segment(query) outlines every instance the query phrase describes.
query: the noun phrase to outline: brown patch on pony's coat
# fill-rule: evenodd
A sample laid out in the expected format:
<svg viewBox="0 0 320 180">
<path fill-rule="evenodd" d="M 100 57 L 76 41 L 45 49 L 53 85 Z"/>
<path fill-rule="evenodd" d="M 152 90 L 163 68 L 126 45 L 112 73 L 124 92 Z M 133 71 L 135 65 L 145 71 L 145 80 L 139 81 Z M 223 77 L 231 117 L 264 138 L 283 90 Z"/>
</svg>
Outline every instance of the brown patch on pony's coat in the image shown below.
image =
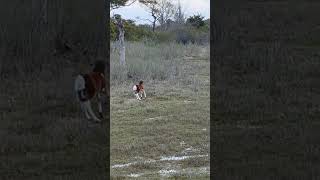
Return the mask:
<svg viewBox="0 0 320 180">
<path fill-rule="evenodd" d="M 138 93 L 143 91 L 144 89 L 144 88 L 143 84 L 138 84 L 136 85 L 137 89 L 136 92 Z"/>
<path fill-rule="evenodd" d="M 91 73 L 83 75 L 84 79 L 85 79 L 85 83 L 87 94 L 87 98 L 90 99 L 94 97 L 97 93 L 102 91 L 102 90 L 106 88 L 106 80 L 103 75 L 102 73 L 96 72 L 91 72 Z"/>
<path fill-rule="evenodd" d="M 97 93 L 103 91 L 101 90 L 106 90 L 106 81 L 105 74 L 106 62 L 102 60 L 97 60 L 94 64 L 94 66 L 92 72 L 84 74 L 85 73 L 81 73 L 83 77 L 85 80 L 85 86 L 88 100 L 94 97 Z"/>
</svg>

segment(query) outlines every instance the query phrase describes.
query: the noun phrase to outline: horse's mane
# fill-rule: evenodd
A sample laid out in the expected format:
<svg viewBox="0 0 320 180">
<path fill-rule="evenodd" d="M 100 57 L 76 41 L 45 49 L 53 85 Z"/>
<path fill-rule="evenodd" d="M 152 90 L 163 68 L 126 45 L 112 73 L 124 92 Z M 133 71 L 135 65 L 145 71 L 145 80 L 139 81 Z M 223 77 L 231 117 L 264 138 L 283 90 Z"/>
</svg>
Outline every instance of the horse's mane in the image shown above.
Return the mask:
<svg viewBox="0 0 320 180">
<path fill-rule="evenodd" d="M 93 72 L 98 72 L 104 74 L 105 74 L 106 63 L 104 61 L 100 60 L 96 61 L 94 65 Z"/>
</svg>

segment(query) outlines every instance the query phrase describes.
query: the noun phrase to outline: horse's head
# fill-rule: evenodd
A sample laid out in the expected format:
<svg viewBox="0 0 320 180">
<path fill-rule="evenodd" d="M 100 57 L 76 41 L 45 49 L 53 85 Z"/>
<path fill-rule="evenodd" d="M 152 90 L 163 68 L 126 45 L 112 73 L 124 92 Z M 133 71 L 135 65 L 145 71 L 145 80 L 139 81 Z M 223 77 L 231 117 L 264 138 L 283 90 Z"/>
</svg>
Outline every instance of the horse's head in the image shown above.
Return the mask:
<svg viewBox="0 0 320 180">
<path fill-rule="evenodd" d="M 97 60 L 94 65 L 93 70 L 93 72 L 97 72 L 101 73 L 105 75 L 106 63 L 105 61 L 101 60 Z"/>
</svg>

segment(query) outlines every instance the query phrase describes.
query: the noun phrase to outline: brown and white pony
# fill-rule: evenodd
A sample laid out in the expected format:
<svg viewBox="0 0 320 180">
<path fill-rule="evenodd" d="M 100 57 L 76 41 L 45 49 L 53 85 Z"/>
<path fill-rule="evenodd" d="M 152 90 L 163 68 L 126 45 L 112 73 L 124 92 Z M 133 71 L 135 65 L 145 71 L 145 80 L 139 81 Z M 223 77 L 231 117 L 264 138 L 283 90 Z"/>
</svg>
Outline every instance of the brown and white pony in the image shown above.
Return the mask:
<svg viewBox="0 0 320 180">
<path fill-rule="evenodd" d="M 135 97 L 139 100 L 141 100 L 143 97 L 143 95 L 145 99 L 146 97 L 146 93 L 145 93 L 143 81 L 140 81 L 139 84 L 133 86 L 132 90 L 133 90 Z"/>
<path fill-rule="evenodd" d="M 107 93 L 106 88 L 105 67 L 106 67 L 104 62 L 102 61 L 96 61 L 95 65 L 94 66 L 93 71 L 87 74 L 80 74 L 76 77 L 74 85 L 74 89 L 76 94 L 77 99 L 83 112 L 84 112 L 87 119 L 92 119 L 97 122 L 101 122 L 102 121 L 98 118 L 97 118 L 92 109 L 91 106 L 90 100 L 91 100 L 95 97 L 97 97 L 98 101 L 98 105 L 99 115 L 100 118 L 103 118 L 102 105 L 102 94 L 106 94 Z"/>
</svg>

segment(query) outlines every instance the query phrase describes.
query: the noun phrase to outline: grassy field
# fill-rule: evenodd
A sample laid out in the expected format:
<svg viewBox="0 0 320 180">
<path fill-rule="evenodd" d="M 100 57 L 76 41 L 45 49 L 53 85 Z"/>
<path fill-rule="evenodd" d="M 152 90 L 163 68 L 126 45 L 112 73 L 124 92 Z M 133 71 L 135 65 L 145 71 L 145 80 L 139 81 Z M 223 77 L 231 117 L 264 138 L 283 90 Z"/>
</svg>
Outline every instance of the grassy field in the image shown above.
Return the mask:
<svg viewBox="0 0 320 180">
<path fill-rule="evenodd" d="M 67 56 L 63 57 L 48 58 L 44 60 L 24 58 L 25 59 L 3 59 L 2 63 L 6 68 L 2 71 L 0 91 L 0 117 L 1 121 L 0 132 L 0 179 L 81 179 L 85 180 L 92 179 L 106 179 L 106 163 L 109 151 L 107 146 L 106 139 L 108 136 L 106 129 L 106 120 L 101 124 L 97 124 L 87 121 L 80 112 L 80 106 L 76 104 L 75 97 L 73 93 L 73 82 L 76 75 L 80 72 L 75 64 L 79 64 L 79 60 L 81 60 L 84 67 L 87 67 L 86 71 L 90 69 L 89 63 L 94 59 L 89 60 L 77 59 Z M 26 61 L 42 62 L 43 63 L 35 65 Z"/>
<path fill-rule="evenodd" d="M 319 52 L 320 48 L 319 23 L 318 19 L 320 3 L 313 1 L 306 2 L 272 1 L 246 1 L 234 5 L 232 0 L 228 0 L 222 7 L 217 4 L 216 9 L 218 21 L 224 29 L 225 35 L 223 41 L 214 46 L 213 62 L 214 67 L 213 74 L 214 93 L 212 95 L 213 108 L 211 112 L 213 137 L 213 151 L 215 155 L 213 170 L 216 179 L 258 179 L 262 180 L 279 179 L 319 179 L 319 160 L 320 150 L 319 143 L 319 104 L 320 100 L 319 85 L 320 69 Z"/>
<path fill-rule="evenodd" d="M 209 96 L 210 85 L 209 76 L 209 47 L 205 46 L 169 44 L 131 43 L 127 42 L 127 72 L 118 65 L 119 58 L 115 50 L 111 55 L 111 154 L 111 179 L 128 179 L 132 178 L 143 179 L 157 179 L 161 178 L 184 179 L 209 179 Z M 144 80 L 147 98 L 140 102 L 135 99 L 131 90 L 133 85 L 141 79 Z M 127 73 L 132 76 L 128 80 Z"/>
</svg>

